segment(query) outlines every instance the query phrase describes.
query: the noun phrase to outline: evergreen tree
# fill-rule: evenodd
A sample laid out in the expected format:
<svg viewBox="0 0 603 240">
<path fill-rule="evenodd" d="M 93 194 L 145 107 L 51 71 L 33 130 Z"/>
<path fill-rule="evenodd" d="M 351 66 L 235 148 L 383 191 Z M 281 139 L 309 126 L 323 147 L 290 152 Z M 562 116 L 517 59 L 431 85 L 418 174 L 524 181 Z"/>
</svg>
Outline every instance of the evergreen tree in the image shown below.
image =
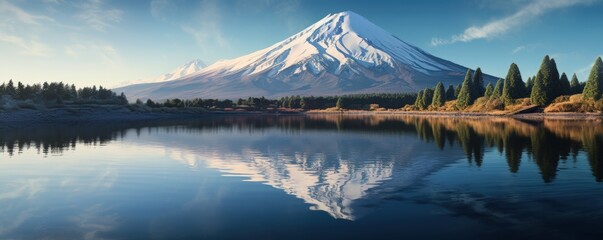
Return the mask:
<svg viewBox="0 0 603 240">
<path fill-rule="evenodd" d="M 458 99 L 458 97 L 460 93 L 462 87 L 462 83 L 459 83 L 455 88 L 455 99 Z"/>
<path fill-rule="evenodd" d="M 307 103 L 305 99 L 305 97 L 302 97 L 300 101 L 300 106 L 301 108 L 306 110 L 307 108 L 308 110 L 308 106 Z"/>
<path fill-rule="evenodd" d="M 447 101 L 454 100 L 456 98 L 455 94 L 455 90 L 453 85 L 449 85 L 448 89 L 446 91 L 446 99 Z"/>
<path fill-rule="evenodd" d="M 475 72 L 473 76 L 472 83 L 471 81 L 473 91 L 472 94 L 473 101 L 483 95 L 485 91 L 484 85 L 483 76 L 481 69 L 481 68 L 478 67 Z"/>
<path fill-rule="evenodd" d="M 572 77 L 572 79 L 570 85 L 571 90 L 572 94 L 578 94 L 582 92 L 581 85 L 575 73 L 574 73 Z"/>
<path fill-rule="evenodd" d="M 14 98 L 16 97 L 16 89 L 12 80 L 11 78 L 7 84 L 4 91 L 6 95 L 8 95 Z"/>
<path fill-rule="evenodd" d="M 502 99 L 505 103 L 509 103 L 511 100 L 520 98 L 524 95 L 525 89 L 525 85 L 522 79 L 521 74 L 518 67 L 515 63 L 511 63 L 508 73 L 504 81 L 503 89 L 502 94 Z"/>
<path fill-rule="evenodd" d="M 424 109 L 428 109 L 426 108 L 432 104 L 432 102 L 434 94 L 434 90 L 429 88 L 426 88 L 423 92 L 423 97 L 422 95 L 421 103 Z"/>
<path fill-rule="evenodd" d="M 529 97 L 531 94 L 531 90 L 534 84 L 534 79 L 533 77 L 529 77 L 527 81 L 526 82 L 526 92 L 524 93 L 524 97 Z"/>
<path fill-rule="evenodd" d="M 552 99 L 556 98 L 559 93 L 559 74 L 557 70 L 556 64 L 554 60 L 550 59 L 547 54 L 542 61 L 540 68 L 538 72 L 541 74 L 541 78 L 544 88 L 547 92 L 547 98 Z"/>
<path fill-rule="evenodd" d="M 547 95 L 548 93 L 545 88 L 543 77 L 542 73 L 539 72 L 536 77 L 533 88 L 532 89 L 530 99 L 531 103 L 536 105 L 543 106 L 549 103 L 549 99 Z"/>
<path fill-rule="evenodd" d="M 417 94 L 417 96 L 415 101 L 414 106 L 420 109 L 423 109 L 424 108 L 422 104 L 423 92 L 423 90 L 420 90 Z"/>
<path fill-rule="evenodd" d="M 474 99 L 472 95 L 473 89 L 472 78 L 470 69 L 468 69 L 464 80 L 458 97 L 457 98 L 457 106 L 462 109 L 464 109 L 468 107 L 468 106 L 472 104 Z"/>
<path fill-rule="evenodd" d="M 490 98 L 493 99 L 497 99 L 501 98 L 504 85 L 503 87 L 503 83 L 504 84 L 502 79 L 498 79 L 496 84 L 493 90 L 492 94 Z"/>
<path fill-rule="evenodd" d="M 493 88 L 492 83 L 488 83 L 488 84 L 484 93 L 484 95 L 485 97 L 489 98 L 491 97 L 493 92 Z"/>
<path fill-rule="evenodd" d="M 603 92 L 603 63 L 600 56 L 598 57 L 595 62 L 592 68 L 587 81 L 585 87 L 583 91 L 583 99 L 592 99 L 596 100 L 600 99 Z"/>
<path fill-rule="evenodd" d="M 339 97 L 336 103 L 336 108 L 341 109 L 342 109 L 346 106 L 344 106 L 344 102 L 343 97 Z"/>
<path fill-rule="evenodd" d="M 559 81 L 559 94 L 562 95 L 570 95 L 571 93 L 571 88 L 570 83 L 566 74 L 564 73 L 562 73 L 562 74 Z"/>
<path fill-rule="evenodd" d="M 25 89 L 25 86 L 20 82 L 18 82 L 16 92 L 16 98 L 20 100 L 23 100 L 27 98 L 27 93 Z"/>
<path fill-rule="evenodd" d="M 432 101 L 432 106 L 436 107 L 440 107 L 444 105 L 446 101 L 446 93 L 443 85 L 442 82 L 439 82 L 436 86 Z"/>
</svg>

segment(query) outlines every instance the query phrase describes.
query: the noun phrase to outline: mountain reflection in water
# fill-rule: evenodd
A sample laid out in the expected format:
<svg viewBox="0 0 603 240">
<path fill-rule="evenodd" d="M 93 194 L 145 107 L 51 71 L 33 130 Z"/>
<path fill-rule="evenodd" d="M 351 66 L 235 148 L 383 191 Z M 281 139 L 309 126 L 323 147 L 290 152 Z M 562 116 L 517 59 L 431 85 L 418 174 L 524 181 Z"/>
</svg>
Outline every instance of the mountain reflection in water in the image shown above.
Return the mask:
<svg viewBox="0 0 603 240">
<path fill-rule="evenodd" d="M 484 156 L 488 149 L 495 149 L 506 158 L 509 171 L 515 173 L 521 171 L 521 165 L 532 162 L 536 164 L 545 183 L 553 182 L 559 172 L 558 165 L 560 161 L 576 161 L 579 154 L 585 154 L 596 182 L 603 181 L 603 125 L 597 121 L 559 121 L 549 120 L 528 122 L 505 118 L 467 118 L 384 116 L 309 115 L 305 116 L 238 116 L 214 117 L 191 121 L 154 121 L 150 122 L 72 125 L 46 125 L 15 129 L 4 129 L 0 133 L 0 150 L 10 156 L 35 149 L 40 155 L 60 154 L 64 151 L 75 150 L 81 145 L 104 145 L 121 140 L 132 134 L 138 136 L 135 144 L 161 146 L 171 152 L 172 159 L 181 161 L 193 168 L 201 166 L 219 170 L 224 175 L 244 176 L 249 181 L 261 182 L 304 200 L 314 209 L 326 212 L 335 218 L 353 220 L 358 218 L 387 193 L 409 187 L 426 176 L 462 159 L 477 168 L 484 167 Z M 213 137 L 200 139 L 195 137 L 209 134 Z"/>
</svg>

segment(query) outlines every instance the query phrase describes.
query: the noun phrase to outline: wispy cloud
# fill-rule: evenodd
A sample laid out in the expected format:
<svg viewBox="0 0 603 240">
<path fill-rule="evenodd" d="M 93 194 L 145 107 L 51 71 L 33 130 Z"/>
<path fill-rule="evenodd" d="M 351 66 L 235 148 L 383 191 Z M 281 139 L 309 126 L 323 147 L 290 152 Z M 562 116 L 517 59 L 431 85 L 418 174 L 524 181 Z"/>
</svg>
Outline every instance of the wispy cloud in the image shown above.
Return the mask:
<svg viewBox="0 0 603 240">
<path fill-rule="evenodd" d="M 543 47 L 543 44 L 538 43 L 536 44 L 531 44 L 518 46 L 512 50 L 512 54 L 518 54 L 524 52 L 530 52 L 542 47 Z"/>
<path fill-rule="evenodd" d="M 39 25 L 43 22 L 54 22 L 54 19 L 43 15 L 35 15 L 27 12 L 15 5 L 9 2 L 4 0 L 0 0 L 0 14 L 4 15 L 5 21 L 12 22 L 16 21 L 23 23 L 35 25 Z"/>
<path fill-rule="evenodd" d="M 594 65 L 594 58 L 592 62 L 588 65 L 576 70 L 575 72 L 580 81 L 586 81 L 590 72 Z M 598 56 L 603 57 L 603 54 L 600 54 L 596 56 Z"/>
<path fill-rule="evenodd" d="M 161 19 L 164 19 L 166 14 L 173 12 L 177 8 L 175 4 L 174 4 L 172 0 L 151 0 L 150 5 L 150 12 L 153 17 Z"/>
<path fill-rule="evenodd" d="M 16 46 L 20 48 L 19 54 L 20 53 L 24 55 L 35 56 L 48 56 L 51 50 L 48 46 L 36 40 L 26 40 L 18 36 L 4 34 L 0 31 L 0 42 L 8 43 Z"/>
<path fill-rule="evenodd" d="M 221 24 L 222 18 L 222 11 L 217 1 L 205 0 L 200 2 L 199 9 L 196 15 L 197 17 L 195 24 L 191 25 L 185 25 L 180 28 L 185 32 L 193 36 L 198 44 L 204 51 L 213 46 L 221 47 L 225 47 L 229 46 L 229 41 L 224 37 Z"/>
<path fill-rule="evenodd" d="M 101 63 L 107 66 L 112 67 L 118 67 L 121 63 L 121 55 L 112 45 L 108 44 L 104 44 L 93 42 L 83 42 L 76 41 L 77 43 L 70 45 L 64 46 L 64 53 L 69 56 L 74 58 L 87 57 L 92 57 L 100 59 Z"/>
<path fill-rule="evenodd" d="M 48 56 L 51 50 L 47 45 L 38 40 L 39 39 L 36 34 L 37 30 L 43 29 L 47 23 L 56 23 L 53 18 L 43 15 L 34 14 L 24 10 L 18 6 L 8 1 L 0 0 L 0 43 L 12 45 L 16 49 L 19 54 L 31 56 Z"/>
<path fill-rule="evenodd" d="M 557 9 L 569 7 L 581 4 L 589 4 L 598 0 L 535 0 L 521 8 L 515 13 L 504 18 L 492 21 L 481 26 L 472 26 L 468 28 L 462 33 L 447 39 L 437 38 L 432 38 L 431 45 L 436 46 L 455 43 L 458 42 L 469 42 L 478 39 L 485 39 L 500 36 L 507 33 L 512 29 L 519 27 L 528 22 L 537 18 L 550 11 Z"/>
<path fill-rule="evenodd" d="M 103 0 L 89 0 L 78 5 L 78 7 L 81 11 L 78 13 L 77 17 L 85 22 L 92 28 L 98 31 L 105 32 L 107 28 L 110 28 L 114 26 L 114 24 L 118 23 L 122 20 L 123 12 L 122 10 L 114 8 L 107 8 Z"/>
</svg>

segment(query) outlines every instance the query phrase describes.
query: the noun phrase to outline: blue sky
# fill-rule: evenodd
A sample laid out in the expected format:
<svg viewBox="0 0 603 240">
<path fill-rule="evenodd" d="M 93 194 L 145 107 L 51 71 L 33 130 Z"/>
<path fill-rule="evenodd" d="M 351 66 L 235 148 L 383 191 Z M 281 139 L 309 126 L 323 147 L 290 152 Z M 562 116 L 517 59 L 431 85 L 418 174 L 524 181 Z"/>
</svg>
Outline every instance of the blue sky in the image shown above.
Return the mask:
<svg viewBox="0 0 603 240">
<path fill-rule="evenodd" d="M 110 0 L 86 0 L 78 1 L 56 0 L 0 0 L 0 81 L 14 80 L 30 83 L 49 81 L 64 81 L 82 86 L 99 85 L 114 87 L 140 79 L 154 78 L 196 58 L 212 63 L 220 59 L 229 59 L 267 47 L 296 33 L 330 13 L 352 10 L 405 41 L 417 46 L 434 55 L 471 68 L 480 67 L 488 74 L 504 77 L 511 62 L 517 63 L 525 79 L 535 73 L 544 55 L 548 54 L 555 59 L 560 70 L 571 74 L 576 72 L 580 80 L 584 81 L 596 57 L 603 54 L 603 0 L 488 0 L 431 1 L 279 0 L 134 0 L 130 1 Z"/>
</svg>

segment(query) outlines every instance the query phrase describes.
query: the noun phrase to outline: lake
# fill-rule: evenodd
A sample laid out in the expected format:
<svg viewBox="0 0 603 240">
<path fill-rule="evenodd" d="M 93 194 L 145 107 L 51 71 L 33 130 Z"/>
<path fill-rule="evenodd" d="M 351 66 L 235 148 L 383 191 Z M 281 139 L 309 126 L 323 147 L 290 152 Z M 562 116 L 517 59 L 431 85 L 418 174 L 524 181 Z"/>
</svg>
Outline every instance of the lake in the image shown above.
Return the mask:
<svg viewBox="0 0 603 240">
<path fill-rule="evenodd" d="M 0 239 L 372 239 L 376 238 L 395 239 L 492 239 L 515 238 L 548 239 L 600 239 L 603 229 L 599 226 L 603 218 L 603 124 L 599 121 L 524 121 L 502 118 L 456 118 L 434 117 L 308 115 L 304 116 L 235 116 L 207 117 L 193 120 L 39 125 L 0 129 Z"/>
</svg>

